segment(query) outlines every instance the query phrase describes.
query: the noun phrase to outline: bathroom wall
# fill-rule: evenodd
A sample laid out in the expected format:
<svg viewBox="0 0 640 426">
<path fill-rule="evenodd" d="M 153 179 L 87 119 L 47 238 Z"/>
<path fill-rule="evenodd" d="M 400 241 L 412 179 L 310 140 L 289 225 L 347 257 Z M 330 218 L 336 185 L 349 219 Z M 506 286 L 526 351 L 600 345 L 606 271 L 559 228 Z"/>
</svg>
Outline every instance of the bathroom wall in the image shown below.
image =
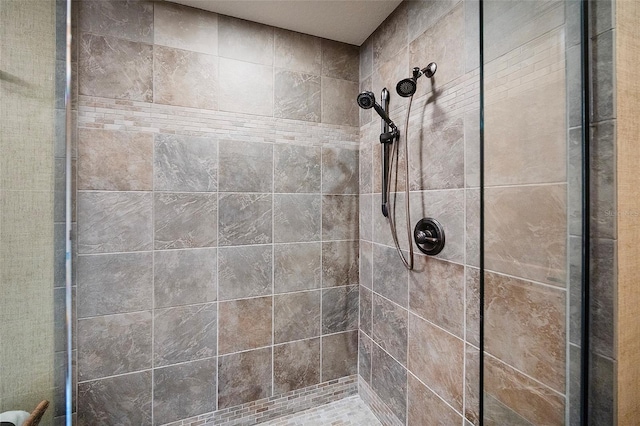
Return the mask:
<svg viewBox="0 0 640 426">
<path fill-rule="evenodd" d="M 0 411 L 21 410 L 30 412 L 44 399 L 53 401 L 54 381 L 54 343 L 58 337 L 54 330 L 54 296 L 53 291 L 54 247 L 54 126 L 56 58 L 55 1 L 22 2 L 9 0 L 0 2 L 0 59 L 0 123 L 2 135 L 0 141 Z M 43 421 L 51 423 L 53 410 L 48 410 Z"/>
<path fill-rule="evenodd" d="M 408 135 L 409 145 L 409 183 L 404 180 L 404 151 L 400 152 L 399 192 L 409 185 L 411 206 L 411 229 L 422 217 L 432 217 L 440 221 L 446 231 L 446 246 L 438 256 L 428 258 L 417 251 L 415 269 L 410 273 L 402 265 L 393 245 L 388 223 L 381 214 L 380 199 L 381 188 L 379 119 L 368 111 L 360 112 L 360 341 L 359 370 L 361 395 L 388 424 L 431 424 L 435 419 L 444 424 L 462 424 L 465 418 L 472 423 L 478 423 L 478 260 L 478 228 L 479 186 L 478 163 L 479 112 L 478 3 L 453 1 L 403 2 L 362 46 L 360 52 L 360 89 L 373 90 L 377 97 L 384 86 L 391 91 L 391 116 L 403 131 L 408 100 L 397 95 L 394 88 L 399 80 L 410 76 L 412 67 L 424 67 L 433 60 L 439 67 L 433 79 L 420 78 L 411 110 Z M 404 192 L 396 194 L 398 230 L 401 247 L 409 248 L 405 228 Z"/>
<path fill-rule="evenodd" d="M 333 384 L 356 373 L 358 329 L 358 111 L 354 100 L 358 90 L 358 51 L 355 47 L 163 2 L 81 1 L 79 5 L 78 37 L 77 314 L 78 421 L 88 425 L 107 423 L 162 424 L 227 410 L 249 402 L 291 394 L 293 390 L 316 389 L 319 382 Z"/>
</svg>

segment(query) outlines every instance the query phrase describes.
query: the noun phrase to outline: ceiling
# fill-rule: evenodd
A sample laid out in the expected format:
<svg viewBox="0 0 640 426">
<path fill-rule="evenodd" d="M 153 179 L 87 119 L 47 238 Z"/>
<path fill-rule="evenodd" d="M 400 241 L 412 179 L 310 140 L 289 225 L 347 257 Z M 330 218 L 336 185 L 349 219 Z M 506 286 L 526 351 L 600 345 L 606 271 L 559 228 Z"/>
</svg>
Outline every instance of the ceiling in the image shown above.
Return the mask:
<svg viewBox="0 0 640 426">
<path fill-rule="evenodd" d="M 261 0 L 168 0 L 176 3 L 277 27 L 360 46 L 369 36 L 401 2 L 401 0 Z"/>
</svg>

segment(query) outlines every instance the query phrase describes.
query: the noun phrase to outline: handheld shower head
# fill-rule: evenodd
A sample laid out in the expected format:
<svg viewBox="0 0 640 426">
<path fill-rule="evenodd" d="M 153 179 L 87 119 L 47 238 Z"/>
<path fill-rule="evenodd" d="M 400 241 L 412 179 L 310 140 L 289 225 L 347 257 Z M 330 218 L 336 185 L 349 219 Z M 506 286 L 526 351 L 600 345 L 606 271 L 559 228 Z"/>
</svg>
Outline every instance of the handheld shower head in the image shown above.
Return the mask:
<svg viewBox="0 0 640 426">
<path fill-rule="evenodd" d="M 357 97 L 357 102 L 360 108 L 367 109 L 374 108 L 380 117 L 388 124 L 390 128 L 394 130 L 397 128 L 393 122 L 389 117 L 382 107 L 377 103 L 375 99 L 375 95 L 369 91 L 360 93 Z"/>
<path fill-rule="evenodd" d="M 422 69 L 417 67 L 413 68 L 413 76 L 402 80 L 397 83 L 396 90 L 399 96 L 404 97 L 409 97 L 414 95 L 417 89 L 417 80 L 420 76 L 424 75 L 428 78 L 432 78 L 435 73 L 437 69 L 437 65 L 435 62 L 431 62 L 428 66 Z"/>
</svg>

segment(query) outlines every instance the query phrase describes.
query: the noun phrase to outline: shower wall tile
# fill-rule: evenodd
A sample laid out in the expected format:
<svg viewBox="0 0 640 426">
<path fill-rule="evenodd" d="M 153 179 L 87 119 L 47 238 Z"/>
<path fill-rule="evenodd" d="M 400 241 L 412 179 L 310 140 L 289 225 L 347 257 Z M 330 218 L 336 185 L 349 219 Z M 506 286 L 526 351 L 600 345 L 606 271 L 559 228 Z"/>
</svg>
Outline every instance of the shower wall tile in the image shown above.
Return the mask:
<svg viewBox="0 0 640 426">
<path fill-rule="evenodd" d="M 321 186 L 321 148 L 317 147 L 277 144 L 273 146 L 274 152 L 274 191 L 277 193 L 315 193 L 320 192 Z"/>
<path fill-rule="evenodd" d="M 336 79 L 328 77 L 322 77 L 322 92 L 321 96 L 322 102 L 322 123 L 333 124 L 348 126 L 358 126 L 359 122 L 359 115 L 357 103 L 353 101 L 357 98 L 359 86 L 358 83 L 345 80 Z"/>
<path fill-rule="evenodd" d="M 145 426 L 152 426 L 152 374 L 150 370 L 142 372 L 107 378 L 78 384 L 78 407 L 82 407 L 78 412 L 78 424 L 85 426 L 99 424 L 108 419 L 109 423 L 124 424 L 133 424 Z"/>
<path fill-rule="evenodd" d="M 136 251 L 148 250 L 152 249 L 152 197 L 150 193 L 116 192 L 81 192 L 78 195 L 77 207 L 78 211 L 78 253 L 83 254 L 89 254 L 111 252 Z"/>
<path fill-rule="evenodd" d="M 219 60 L 219 91 L 218 106 L 221 111 L 235 112 L 272 117 L 274 112 L 273 95 L 274 97 L 273 67 L 235 60 L 222 57 Z M 223 44 L 221 40 L 220 47 L 222 53 Z"/>
<path fill-rule="evenodd" d="M 371 385 L 371 373 L 372 351 L 372 342 L 370 338 L 364 332 L 360 332 L 359 336 L 358 359 L 358 372 L 359 376 L 365 380 L 367 384 Z"/>
<path fill-rule="evenodd" d="M 278 243 L 291 242 L 304 242 L 319 241 L 321 236 L 321 198 L 320 194 L 311 195 L 303 194 L 274 194 L 274 209 L 273 220 L 274 242 Z"/>
<path fill-rule="evenodd" d="M 459 337 L 464 339 L 464 327 L 465 275 L 464 266 L 425 256 L 416 256 L 414 268 L 409 274 L 409 307 L 412 312 Z"/>
<path fill-rule="evenodd" d="M 142 312 L 103 316 L 78 320 L 78 381 L 84 381 L 151 368 L 152 354 L 151 335 L 152 317 L 149 311 Z"/>
<path fill-rule="evenodd" d="M 79 318 L 121 313 L 150 309 L 153 307 L 153 257 L 151 253 L 125 253 L 84 256 L 79 256 L 77 260 L 77 290 L 78 296 L 77 313 Z"/>
<path fill-rule="evenodd" d="M 219 354 L 223 354 L 272 345 L 272 313 L 273 297 L 260 297 L 249 299 L 223 302 L 219 302 Z"/>
<path fill-rule="evenodd" d="M 153 137 L 147 133 L 138 133 L 102 130 L 80 129 L 78 140 L 78 154 L 81 159 L 78 164 L 78 189 L 85 190 L 110 190 L 121 191 L 152 190 L 152 179 Z"/>
<path fill-rule="evenodd" d="M 368 241 L 368 242 L 373 241 L 373 229 L 372 225 L 373 221 L 373 199 L 378 197 L 376 195 L 370 194 L 361 194 L 359 198 L 359 233 L 361 240 Z M 375 214 L 378 214 L 377 210 Z"/>
<path fill-rule="evenodd" d="M 209 138 L 157 134 L 155 138 L 154 147 L 154 190 L 159 191 L 201 192 L 216 191 L 218 184 L 218 144 L 216 140 Z"/>
<path fill-rule="evenodd" d="M 465 187 L 480 187 L 480 182 L 479 178 L 480 170 L 480 162 L 479 158 L 480 154 L 480 114 L 479 110 L 475 109 L 464 114 L 464 130 L 465 156 L 464 160 L 465 172 Z"/>
<path fill-rule="evenodd" d="M 438 424 L 449 425 L 460 424 L 461 420 L 461 416 L 426 387 L 417 379 L 413 375 L 409 374 L 408 379 L 408 416 L 407 423 L 413 425 L 425 425 L 429 424 L 436 418 Z"/>
<path fill-rule="evenodd" d="M 272 192 L 273 172 L 273 146 L 269 144 L 240 141 L 222 140 L 219 144 L 219 190 L 226 192 Z"/>
<path fill-rule="evenodd" d="M 320 339 L 316 338 L 275 346 L 273 356 L 273 369 L 274 395 L 282 394 L 291 391 L 320 383 Z"/>
<path fill-rule="evenodd" d="M 372 192 L 372 184 L 373 172 L 372 168 L 373 156 L 373 151 L 374 147 L 370 145 L 363 145 L 358 153 L 359 167 L 359 194 L 367 194 Z"/>
<path fill-rule="evenodd" d="M 407 310 L 374 293 L 372 299 L 372 336 L 374 341 L 397 361 L 406 367 L 407 353 L 407 330 L 408 314 Z"/>
<path fill-rule="evenodd" d="M 197 250 L 184 250 L 156 251 L 153 256 L 154 262 L 154 290 L 155 308 L 162 308 L 216 301 L 218 284 L 216 271 L 217 259 L 217 249 L 199 249 Z"/>
<path fill-rule="evenodd" d="M 322 75 L 328 77 L 358 82 L 359 78 L 359 47 L 352 45 L 338 42 L 326 39 L 322 39 Z"/>
<path fill-rule="evenodd" d="M 358 264 L 359 248 L 358 241 L 337 241 L 335 242 L 328 242 L 322 243 L 322 286 L 325 288 L 330 287 L 352 285 L 357 285 L 359 280 L 358 271 Z"/>
<path fill-rule="evenodd" d="M 607 239 L 594 239 L 591 248 L 591 255 L 592 263 L 590 267 L 591 271 L 592 283 L 590 293 L 590 334 L 591 350 L 597 354 L 610 358 L 614 358 L 615 327 L 614 323 L 615 289 L 612 283 L 616 283 L 616 268 L 615 264 L 616 252 L 616 241 Z"/>
<path fill-rule="evenodd" d="M 407 370 L 382 349 L 374 344 L 371 363 L 372 369 L 372 388 L 377 394 L 386 404 L 400 421 L 404 424 L 406 420 L 407 382 Z"/>
<path fill-rule="evenodd" d="M 465 191 L 466 217 L 465 229 L 466 233 L 465 237 L 466 255 L 466 261 L 468 265 L 479 267 L 480 255 L 480 250 L 479 246 L 480 238 L 480 189 L 469 189 Z"/>
<path fill-rule="evenodd" d="M 409 317 L 408 368 L 413 374 L 460 413 L 463 409 L 464 353 L 464 345 L 463 341 L 410 313 Z"/>
<path fill-rule="evenodd" d="M 434 2 L 425 0 L 407 2 L 407 15 L 408 41 L 411 42 L 421 35 L 427 30 L 436 24 L 454 8 L 459 3 L 458 0 L 452 0 L 438 1 Z"/>
<path fill-rule="evenodd" d="M 280 68 L 316 75 L 320 75 L 322 70 L 322 58 L 321 39 L 308 35 L 278 28 L 274 28 L 274 66 Z"/>
<path fill-rule="evenodd" d="M 353 240 L 358 239 L 358 230 L 359 226 L 358 211 L 358 195 L 324 195 L 322 198 L 322 240 Z"/>
<path fill-rule="evenodd" d="M 387 247 L 376 244 L 373 244 L 373 290 L 377 293 L 407 309 L 408 299 L 408 283 L 407 272 L 398 255 L 395 248 Z"/>
<path fill-rule="evenodd" d="M 394 56 L 384 61 L 374 61 L 374 70 L 372 76 L 372 85 L 368 90 L 374 91 L 375 96 L 379 97 L 383 88 L 387 88 L 393 97 L 395 94 L 395 87 L 399 81 L 410 76 L 411 67 L 409 61 L 409 51 L 406 45 L 393 54 Z M 395 102 L 390 102 L 390 111 L 397 110 L 404 102 Z M 372 111 L 373 123 L 379 124 L 379 116 Z"/>
<path fill-rule="evenodd" d="M 80 37 L 78 71 L 79 93 L 83 95 L 88 95 L 146 102 L 152 102 L 153 74 L 153 49 L 151 45 L 110 37 L 105 37 L 81 32 Z"/>
<path fill-rule="evenodd" d="M 500 272 L 557 286 L 565 287 L 567 250 L 566 243 L 566 185 L 556 185 L 507 187 L 501 188 L 487 188 L 485 192 L 485 265 L 488 270 Z M 530 241 L 545 241 L 532 251 Z"/>
<path fill-rule="evenodd" d="M 434 25 L 410 43 L 409 48 L 411 66 L 425 67 L 431 62 L 436 62 L 438 66 L 437 72 L 432 80 L 440 87 L 461 77 L 465 71 L 465 29 L 464 4 L 460 3 Z M 418 86 L 418 95 L 430 92 L 430 84 L 422 84 Z"/>
<path fill-rule="evenodd" d="M 357 329 L 359 318 L 358 309 L 359 311 L 358 300 L 358 286 L 342 286 L 322 290 L 322 333 L 325 334 L 335 333 Z"/>
<path fill-rule="evenodd" d="M 218 15 L 213 13 L 202 13 L 200 10 L 170 3 L 154 3 L 153 8 L 154 18 L 153 35 L 155 44 L 174 48 L 188 50 L 213 55 L 218 55 Z"/>
<path fill-rule="evenodd" d="M 272 294 L 272 261 L 273 251 L 272 246 L 253 246 L 225 247 L 218 249 L 218 278 L 219 282 L 218 291 L 220 300 L 226 300 L 268 295 Z"/>
<path fill-rule="evenodd" d="M 351 375 L 357 373 L 358 349 L 358 330 L 335 334 L 322 337 L 322 368 L 321 381 L 323 382 Z"/>
<path fill-rule="evenodd" d="M 465 71 L 469 72 L 478 68 L 480 64 L 480 56 L 479 52 L 480 40 L 480 1 L 464 1 L 465 31 L 465 62 L 466 64 Z"/>
<path fill-rule="evenodd" d="M 615 121 L 607 121 L 598 123 L 591 128 L 590 163 L 591 171 L 590 194 L 592 202 L 591 221 L 591 235 L 597 238 L 610 238 L 614 240 L 617 236 L 616 215 L 613 211 L 616 201 L 615 179 L 616 167 L 615 142 L 616 128 Z M 570 192 L 569 196 L 575 195 L 580 196 L 579 186 L 582 182 L 578 182 L 576 188 Z M 578 170 L 576 177 L 582 176 Z"/>
<path fill-rule="evenodd" d="M 163 366 L 216 356 L 217 344 L 217 303 L 212 303 L 154 310 L 154 367 Z"/>
<path fill-rule="evenodd" d="M 216 407 L 216 398 L 217 362 L 215 358 L 211 358 L 162 368 L 155 369 L 153 380 L 153 412 L 155 424 L 163 424 L 214 411 Z"/>
<path fill-rule="evenodd" d="M 372 303 L 373 293 L 368 289 L 360 285 L 359 290 L 359 329 L 363 332 L 370 336 L 374 335 L 373 334 L 372 330 L 373 316 L 373 307 Z"/>
<path fill-rule="evenodd" d="M 177 248 L 211 247 L 216 245 L 217 220 L 217 194 L 183 193 L 156 193 L 154 197 L 154 248 L 158 250 L 164 249 Z"/>
<path fill-rule="evenodd" d="M 429 217 L 436 218 L 441 224 L 445 230 L 446 234 L 446 244 L 442 252 L 435 257 L 459 263 L 464 262 L 465 241 L 464 236 L 465 221 L 464 216 L 464 190 L 443 190 L 441 191 L 433 191 L 411 192 L 411 214 L 412 220 L 419 220 L 420 218 Z"/>
<path fill-rule="evenodd" d="M 372 41 L 373 63 L 374 67 L 385 61 L 394 57 L 397 52 L 407 45 L 408 29 L 407 9 L 406 5 L 401 5 L 378 27 L 372 36 Z"/>
<path fill-rule="evenodd" d="M 319 243 L 279 244 L 274 244 L 274 290 L 276 294 L 295 291 L 308 290 L 320 288 L 321 284 L 321 269 L 322 245 Z"/>
<path fill-rule="evenodd" d="M 218 232 L 219 246 L 231 245 L 264 244 L 272 242 L 272 194 L 221 194 L 219 198 Z"/>
<path fill-rule="evenodd" d="M 358 151 L 331 147 L 332 148 L 323 148 L 322 153 L 322 192 L 326 194 L 358 194 L 359 187 L 358 182 L 359 169 L 358 164 Z"/>
<path fill-rule="evenodd" d="M 590 399 L 588 408 L 589 412 L 589 418 L 596 424 L 615 424 L 615 409 L 613 403 L 615 399 L 616 362 L 610 359 L 594 354 L 590 360 L 590 371 L 589 375 L 590 381 L 589 385 L 590 393 Z"/>
<path fill-rule="evenodd" d="M 473 267 L 466 267 L 466 288 L 465 305 L 466 325 L 465 338 L 467 342 L 475 346 L 479 346 L 480 312 L 480 299 L 479 290 L 480 270 Z"/>
<path fill-rule="evenodd" d="M 271 66 L 274 59 L 274 28 L 256 23 L 227 16 L 221 15 L 218 22 L 219 55 L 222 57 Z"/>
<path fill-rule="evenodd" d="M 77 28 L 81 31 L 101 35 L 117 37 L 139 42 L 154 43 L 154 3 L 147 1 L 126 0 L 124 1 L 104 0 L 102 1 L 81 1 L 77 2 L 79 16 Z"/>
<path fill-rule="evenodd" d="M 360 249 L 359 258 L 360 263 L 359 268 L 359 283 L 365 287 L 371 290 L 373 285 L 373 248 L 372 244 L 366 241 L 361 240 L 359 244 Z"/>
<path fill-rule="evenodd" d="M 423 126 L 421 130 L 410 133 L 409 139 L 410 173 L 409 177 L 411 190 L 464 188 L 464 162 L 465 158 L 464 125 L 463 116 L 453 117 L 446 115 L 444 119 L 432 122 L 428 125 Z"/>
<path fill-rule="evenodd" d="M 466 419 L 476 425 L 480 424 L 479 411 L 479 395 L 482 391 L 480 390 L 479 373 L 481 367 L 479 357 L 479 350 L 471 345 L 466 345 L 465 350 L 465 401 L 464 414 Z M 485 394 L 484 398 L 490 398 L 490 395 Z"/>
<path fill-rule="evenodd" d="M 218 409 L 230 407 L 270 396 L 272 392 L 272 348 L 264 348 L 245 352 L 218 357 Z"/>
<path fill-rule="evenodd" d="M 496 398 L 499 402 L 516 411 L 519 416 L 530 422 L 539 422 L 543 424 L 563 424 L 565 404 L 564 399 L 561 395 L 518 372 L 495 358 L 487 356 L 484 363 L 485 373 L 485 386 L 484 391 Z"/>
<path fill-rule="evenodd" d="M 614 30 L 609 30 L 597 36 L 593 42 L 592 53 L 592 87 L 593 92 L 592 99 L 592 113 L 591 121 L 598 122 L 617 117 L 614 102 L 614 95 L 615 85 L 613 68 L 614 56 Z"/>
<path fill-rule="evenodd" d="M 321 122 L 321 80 L 320 76 L 282 69 L 276 69 L 275 73 L 274 94 L 274 117 L 315 122 Z"/>
<path fill-rule="evenodd" d="M 170 48 L 157 45 L 154 48 L 154 94 L 153 98 L 155 103 L 189 107 L 203 109 L 216 109 L 218 94 L 218 58 L 212 55 Z"/>
<path fill-rule="evenodd" d="M 286 342 L 319 336 L 321 323 L 321 292 L 317 291 L 309 291 L 278 295 L 274 296 L 274 336 L 276 344 Z"/>
<path fill-rule="evenodd" d="M 371 76 L 373 69 L 373 59 L 372 38 L 371 36 L 360 46 L 359 53 L 359 80 L 361 81 Z"/>
<path fill-rule="evenodd" d="M 565 381 L 565 348 L 566 344 L 565 311 L 566 300 L 564 291 L 492 273 L 485 272 L 485 351 L 522 372 L 563 394 Z M 516 346 L 511 342 L 519 342 Z M 538 317 L 537 321 L 531 320 Z"/>
</svg>

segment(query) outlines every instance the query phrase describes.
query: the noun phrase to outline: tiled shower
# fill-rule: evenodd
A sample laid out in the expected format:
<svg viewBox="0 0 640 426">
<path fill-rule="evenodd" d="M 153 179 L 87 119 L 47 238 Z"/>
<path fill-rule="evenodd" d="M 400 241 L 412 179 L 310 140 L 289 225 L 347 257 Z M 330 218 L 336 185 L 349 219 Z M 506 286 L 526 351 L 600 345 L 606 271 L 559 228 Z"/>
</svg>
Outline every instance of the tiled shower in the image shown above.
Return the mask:
<svg viewBox="0 0 640 426">
<path fill-rule="evenodd" d="M 350 406 L 365 410 L 351 416 L 365 425 L 375 416 L 382 425 L 579 424 L 580 278 L 580 44 L 577 1 L 512 2 L 485 0 L 481 27 L 480 2 L 463 0 L 403 1 L 360 47 L 163 1 L 129 0 L 81 0 L 72 2 L 71 91 L 74 266 L 72 336 L 74 424 L 190 425 L 270 423 L 327 405 L 343 416 Z M 593 19 L 592 167 L 598 172 L 592 191 L 593 278 L 591 416 L 600 424 L 613 424 L 614 320 L 615 219 L 603 212 L 612 200 L 615 113 L 613 106 L 611 2 L 595 7 Z M 354 99 L 365 90 L 378 95 L 384 86 L 391 91 L 390 116 L 408 137 L 409 180 L 398 173 L 392 199 L 397 206 L 399 244 L 408 253 L 404 214 L 405 188 L 409 191 L 411 227 L 422 217 L 436 217 L 447 231 L 445 250 L 433 258 L 416 253 L 413 271 L 402 266 L 381 208 L 380 118 L 371 110 L 359 109 Z M 53 295 L 56 311 L 54 424 L 64 424 L 64 266 L 58 260 Z M 434 78 L 421 77 L 412 103 L 408 130 L 403 127 L 409 101 L 396 95 L 395 84 L 432 61 L 439 65 Z M 61 182 L 56 181 L 56 240 L 62 231 Z M 480 106 L 484 107 L 484 176 L 481 182 Z M 484 341 L 480 340 L 481 278 L 484 286 Z M 483 73 L 481 77 L 480 35 L 484 30 Z M 483 235 L 480 222 L 482 190 L 485 216 Z M 398 160 L 401 171 L 408 159 L 401 148 Z M 65 167 L 57 145 L 55 167 Z M 543 250 L 531 250 L 536 241 L 545 241 Z"/>
</svg>

